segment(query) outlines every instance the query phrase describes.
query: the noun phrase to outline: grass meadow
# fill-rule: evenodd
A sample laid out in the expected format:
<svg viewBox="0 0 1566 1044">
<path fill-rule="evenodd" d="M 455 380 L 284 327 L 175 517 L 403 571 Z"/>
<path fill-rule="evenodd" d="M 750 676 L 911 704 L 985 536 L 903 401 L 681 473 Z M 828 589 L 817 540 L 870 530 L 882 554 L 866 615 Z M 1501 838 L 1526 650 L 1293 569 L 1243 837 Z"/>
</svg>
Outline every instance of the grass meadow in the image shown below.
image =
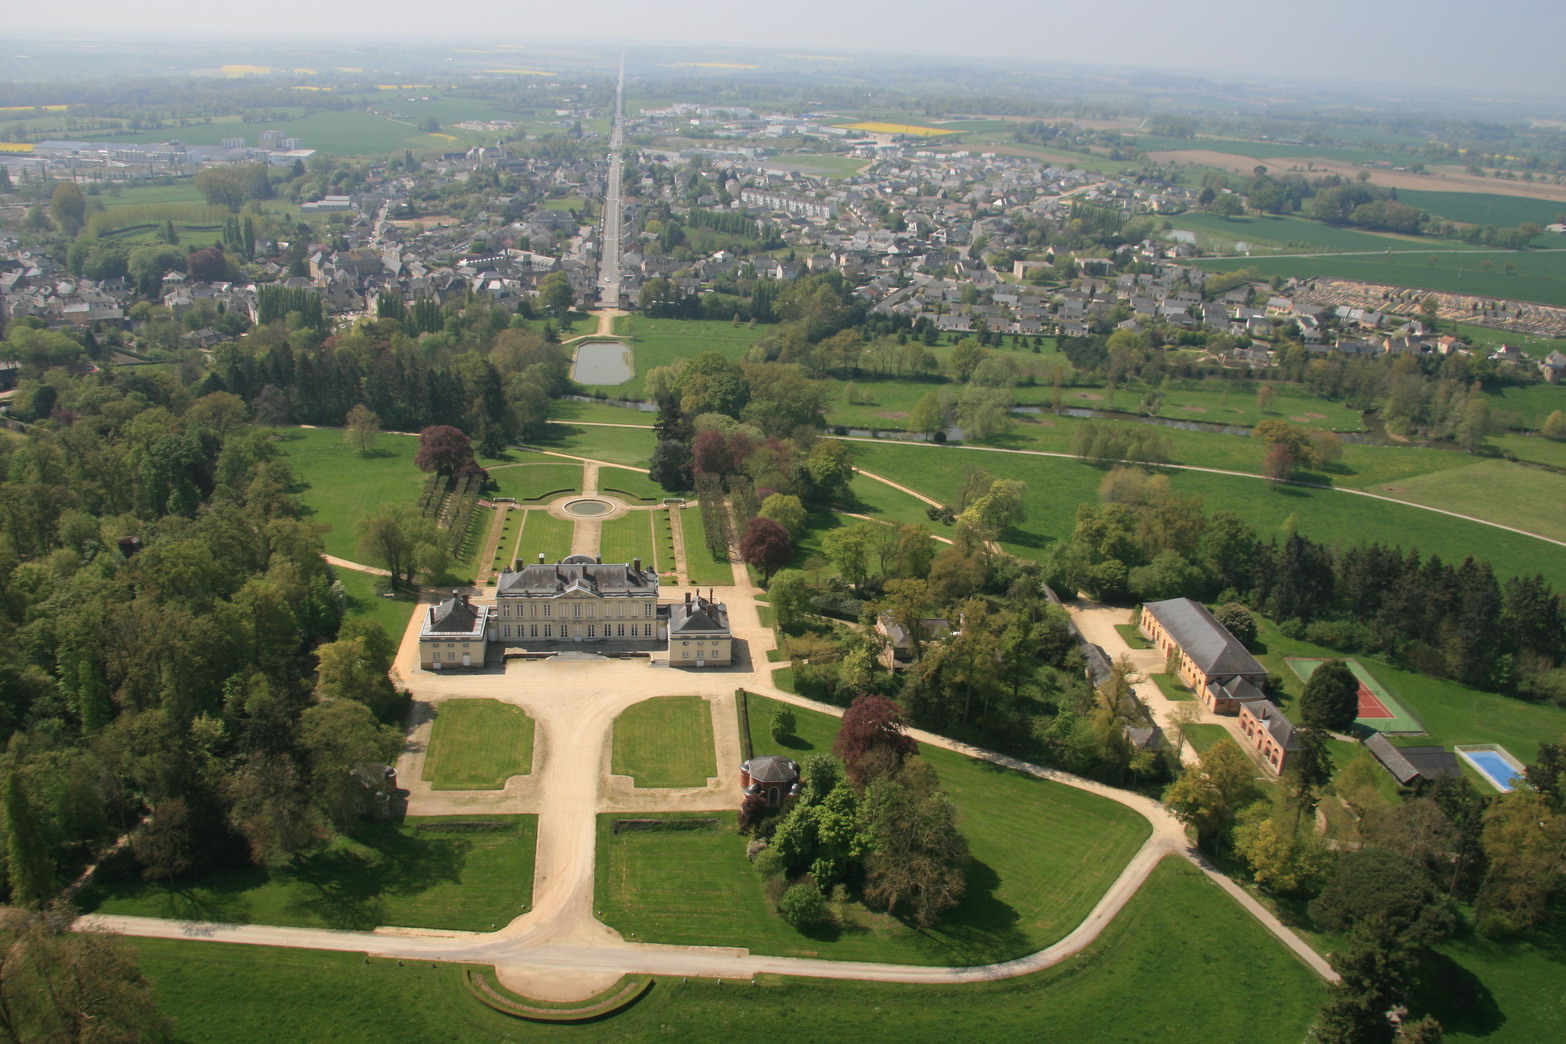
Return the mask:
<svg viewBox="0 0 1566 1044">
<path fill-rule="evenodd" d="M 1201 495 L 1206 510 L 1232 509 L 1256 528 L 1263 540 L 1282 533 L 1290 520 L 1302 535 L 1327 543 L 1378 541 L 1457 561 L 1477 552 L 1490 560 L 1501 578 L 1542 572 L 1557 587 L 1566 586 L 1566 561 L 1534 538 L 1400 504 L 1347 495 L 1337 491 L 1288 486 L 1271 488 L 1259 479 L 1186 471 L 1169 472 L 1171 487 L 1182 493 Z M 1026 482 L 1026 522 L 1006 534 L 1002 545 L 1025 558 L 1044 555 L 1050 543 L 1072 532 L 1077 503 L 1095 500 L 1105 469 L 1074 460 L 1014 455 L 1001 459 L 998 454 L 961 448 L 855 442 L 856 464 L 948 503 L 952 502 L 964 468 L 973 465 Z"/>
<path fill-rule="evenodd" d="M 435 790 L 499 790 L 512 776 L 530 773 L 533 759 L 534 722 L 518 707 L 491 699 L 444 700 L 437 706 L 423 775 Z"/>
<path fill-rule="evenodd" d="M 296 490 L 309 512 L 312 521 L 328 527 L 323 537 L 328 554 L 355 560 L 358 541 L 355 525 L 367 512 L 382 504 L 416 504 L 426 477 L 412 465 L 417 439 L 395 434 L 382 435 L 369 455 L 362 456 L 344 443 L 341 429 L 317 428 L 282 428 L 280 446 L 300 478 Z"/>
<path fill-rule="evenodd" d="M 155 985 L 159 1005 L 175 1019 L 181 1038 L 261 1044 L 281 1039 L 381 1044 L 390 1039 L 474 1044 L 504 1040 L 724 1044 L 789 1023 L 814 1026 L 813 1039 L 833 1042 L 896 1039 L 919 1043 L 968 1039 L 980 1023 L 987 1039 L 1036 1039 L 1043 1025 L 1053 1040 L 1107 1040 L 1136 1044 L 1204 1044 L 1241 1039 L 1253 1044 L 1296 1044 L 1325 995 L 1321 982 L 1193 866 L 1168 858 L 1086 952 L 1042 973 L 991 983 L 930 986 L 759 976 L 754 987 L 703 979 L 662 978 L 640 1003 L 607 1019 L 580 1025 L 522 1024 L 489 1010 L 464 993 L 461 965 L 406 964 L 358 955 L 191 941 L 133 940 L 143 970 Z M 1170 973 L 1208 955 L 1221 955 L 1224 965 L 1245 968 L 1220 990 L 1193 988 L 1189 976 Z"/>
<path fill-rule="evenodd" d="M 707 701 L 696 695 L 653 698 L 634 705 L 620 714 L 614 725 L 612 764 L 613 774 L 631 776 L 638 788 L 702 787 L 717 774 L 711 707 Z"/>
<path fill-rule="evenodd" d="M 693 357 L 713 350 L 733 361 L 740 360 L 752 343 L 768 335 L 769 327 L 752 328 L 716 322 L 693 320 L 659 319 L 636 315 L 616 320 L 616 333 L 631 337 L 635 375 L 630 381 L 604 389 L 632 398 L 641 398 L 644 376 L 650 368 L 672 364 L 676 359 Z"/>
<path fill-rule="evenodd" d="M 339 839 L 323 850 L 299 857 L 280 869 L 246 866 L 219 871 L 197 879 L 156 884 L 102 872 L 78 900 L 83 911 L 180 919 L 367 930 L 383 925 L 476 931 L 516 918 L 530 904 L 537 818 L 531 815 L 408 817 L 400 822 L 361 822 L 352 839 Z"/>
<path fill-rule="evenodd" d="M 399 591 L 391 598 L 383 597 L 380 592 L 386 578 L 338 567 L 335 571 L 336 579 L 342 584 L 348 598 L 347 617 L 369 619 L 380 624 L 395 643 L 400 641 L 416 604 L 414 594 Z"/>
<path fill-rule="evenodd" d="M 923 750 L 959 809 L 959 824 L 974 857 L 963 902 L 938 926 L 924 932 L 853 902 L 837 908 L 842 930 L 818 937 L 802 936 L 772 913 L 761 878 L 750 867 L 732 814 L 696 816 L 715 822 L 705 831 L 613 831 L 614 815 L 600 817 L 599 904 L 608 922 L 643 939 L 677 943 L 744 945 L 756 952 L 929 964 L 978 964 L 1029 953 L 1064 935 L 1082 919 L 1150 832 L 1145 820 L 1128 809 L 1103 798 L 935 748 Z M 781 703 L 751 694 L 748 724 L 755 754 L 782 753 L 794 758 L 831 749 L 838 718 L 795 707 L 796 733 L 780 744 L 771 738 L 769 722 Z"/>
</svg>

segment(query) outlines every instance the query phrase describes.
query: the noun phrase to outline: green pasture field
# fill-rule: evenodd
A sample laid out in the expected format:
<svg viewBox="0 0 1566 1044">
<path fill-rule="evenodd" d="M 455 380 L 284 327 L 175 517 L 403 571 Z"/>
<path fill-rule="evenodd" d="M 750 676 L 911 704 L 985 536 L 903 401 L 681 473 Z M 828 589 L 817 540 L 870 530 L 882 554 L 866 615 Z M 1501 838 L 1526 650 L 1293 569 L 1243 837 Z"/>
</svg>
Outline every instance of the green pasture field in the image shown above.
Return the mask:
<svg viewBox="0 0 1566 1044">
<path fill-rule="evenodd" d="M 638 788 L 702 787 L 717 774 L 711 705 L 699 696 L 672 696 L 652 699 L 633 705 L 616 718 L 613 737 L 612 770 L 613 774 L 630 776 Z"/>
<path fill-rule="evenodd" d="M 1558 540 L 1566 539 L 1566 476 L 1492 458 L 1472 463 L 1467 466 L 1399 480 L 1395 485 L 1371 486 L 1369 491 L 1401 500 L 1484 517 Z"/>
<path fill-rule="evenodd" d="M 156 180 L 146 184 L 131 183 L 123 186 L 105 187 L 100 193 L 89 193 L 89 200 L 100 200 L 109 211 L 119 207 L 147 204 L 206 204 L 205 196 L 194 186 L 194 179 L 181 177 Z"/>
<path fill-rule="evenodd" d="M 1400 202 L 1454 222 L 1469 224 L 1514 227 L 1528 221 L 1544 226 L 1556 222 L 1562 214 L 1566 214 L 1566 202 L 1498 194 L 1399 189 L 1396 196 Z M 1547 237 L 1535 242 L 1542 245 L 1553 240 Z"/>
<path fill-rule="evenodd" d="M 814 1035 L 822 1041 L 880 1040 L 941 1041 L 964 1039 L 981 1019 L 986 1037 L 1032 1039 L 1044 1024 L 1058 1040 L 1103 1040 L 1107 1012 L 1113 1012 L 1113 1039 L 1130 1044 L 1199 1044 L 1222 1040 L 1290 1044 L 1301 1040 L 1325 995 L 1320 981 L 1197 869 L 1173 858 L 1160 862 L 1144 885 L 1086 952 L 1041 973 L 990 983 L 920 986 L 759 975 L 756 987 L 706 979 L 661 978 L 641 1002 L 613 1017 L 582 1025 L 525 1024 L 526 1038 L 551 1041 L 724 1044 L 789 1023 L 826 1027 Z M 261 1044 L 281 1039 L 381 1044 L 391 1039 L 486 1044 L 522 1033 L 521 1024 L 484 1007 L 464 993 L 463 966 L 374 959 L 355 954 L 178 940 L 132 940 L 162 1010 L 176 1019 L 181 1038 Z M 1221 991 L 1194 989 L 1168 969 L 1218 958 L 1247 970 Z M 1547 993 L 1538 993 L 1538 1011 L 1513 1016 L 1539 1030 L 1530 1039 L 1555 1039 Z M 1536 987 L 1553 988 L 1552 963 L 1540 954 Z"/>
<path fill-rule="evenodd" d="M 1406 477 L 1470 465 L 1474 458 L 1454 451 L 1399 445 L 1374 446 L 1344 442 L 1340 461 L 1315 473 L 1301 473 L 1302 480 L 1324 483 L 1337 487 L 1364 488 Z M 1236 471 L 1254 475 L 1261 474 L 1264 453 L 1260 443 L 1248 437 L 1212 431 L 1190 431 L 1156 425 L 1156 434 L 1170 445 L 1171 463 Z M 1144 424 L 1134 420 L 1088 420 L 1059 415 L 1017 415 L 1011 432 L 982 444 L 1003 448 L 1071 454 L 1075 434 L 1080 424 L 1111 425 Z"/>
<path fill-rule="evenodd" d="M 1369 670 L 1355 658 L 1346 658 L 1345 662 L 1358 681 L 1378 699 L 1386 709 L 1394 714 L 1392 718 L 1357 718 L 1356 723 L 1363 729 L 1392 734 L 1425 734 L 1421 723 L 1386 690 Z M 1286 657 L 1286 663 L 1302 683 L 1307 682 L 1317 667 L 1328 661 L 1318 658 Z"/>
<path fill-rule="evenodd" d="M 563 211 L 579 210 L 588 202 L 580 197 L 557 197 L 544 200 L 542 205 L 545 209 Z"/>
<path fill-rule="evenodd" d="M 574 522 L 568 520 L 556 518 L 543 509 L 532 509 L 522 513 L 523 519 L 516 550 L 506 561 L 521 559 L 525 565 L 536 562 L 538 553 L 544 553 L 547 562 L 558 562 L 571 554 L 574 531 Z"/>
<path fill-rule="evenodd" d="M 530 774 L 532 765 L 534 722 L 521 708 L 492 699 L 443 700 L 436 708 L 423 776 L 435 790 L 500 790 L 512 776 Z"/>
<path fill-rule="evenodd" d="M 1566 385 L 1555 385 L 1540 382 L 1520 385 L 1511 384 L 1503 385 L 1485 391 L 1491 405 L 1492 418 L 1504 422 L 1510 418 L 1533 430 L 1539 429 L 1552 411 L 1566 409 Z"/>
<path fill-rule="evenodd" d="M 599 491 L 613 495 L 625 494 L 631 502 L 660 503 L 669 494 L 660 485 L 649 478 L 645 468 L 601 467 L 599 473 Z"/>
<path fill-rule="evenodd" d="M 1483 297 L 1521 300 L 1566 306 L 1566 251 L 1446 250 L 1415 248 L 1409 253 L 1346 256 L 1316 255 L 1296 258 L 1259 256 L 1234 259 L 1196 260 L 1192 263 L 1213 273 L 1253 267 L 1264 277 L 1334 277 Z M 1515 272 L 1509 275 L 1503 270 L 1506 263 L 1515 265 Z M 1493 267 L 1486 272 L 1480 265 L 1487 260 Z"/>
<path fill-rule="evenodd" d="M 342 585 L 348 597 L 347 616 L 351 619 L 368 619 L 380 623 L 394 643 L 399 643 L 416 605 L 415 597 L 411 593 L 399 592 L 395 598 L 383 598 L 377 592 L 378 586 L 387 582 L 386 578 L 344 568 L 335 568 L 335 577 Z"/>
<path fill-rule="evenodd" d="M 1198 245 L 1226 254 L 1237 240 L 1249 243 L 1254 252 L 1281 253 L 1324 251 L 1379 251 L 1413 249 L 1446 250 L 1471 249 L 1470 245 L 1458 240 L 1381 233 L 1329 225 L 1303 217 L 1254 214 L 1231 219 L 1201 212 L 1187 212 L 1169 218 L 1174 228 L 1197 232 Z"/>
<path fill-rule="evenodd" d="M 1300 534 L 1327 543 L 1383 542 L 1459 562 L 1469 554 L 1489 558 L 1500 578 L 1541 572 L 1557 587 L 1566 586 L 1566 562 L 1537 539 L 1407 506 L 1332 491 L 1294 486 L 1265 487 L 1260 479 L 1186 471 L 1170 471 L 1170 486 L 1179 492 L 1201 495 L 1207 510 L 1231 509 L 1255 527 L 1264 540 L 1283 531 L 1284 522 L 1294 516 Z M 983 450 L 860 441 L 852 444 L 858 465 L 945 502 L 952 503 L 964 466 L 977 465 L 995 474 L 1025 481 L 1027 522 L 1006 534 L 1002 545 L 1025 558 L 1042 557 L 1050 543 L 1072 532 L 1077 503 L 1095 501 L 1105 469 L 1078 461 L 1016 454 L 1004 457 Z"/>
<path fill-rule="evenodd" d="M 531 901 L 536 824 L 534 815 L 408 817 L 399 823 L 363 821 L 356 826 L 356 838 L 338 840 L 319 852 L 298 857 L 285 867 L 273 870 L 251 866 L 223 870 L 197 879 L 158 884 L 118 879 L 101 873 L 78 900 L 83 912 L 213 921 L 367 930 L 385 925 L 485 932 L 518 916 Z M 493 829 L 463 828 L 462 823 L 492 823 Z"/>
<path fill-rule="evenodd" d="M 1547 439 L 1539 436 L 1509 433 L 1500 435 L 1490 435 L 1486 441 L 1497 450 L 1503 453 L 1511 453 L 1521 460 L 1541 463 L 1558 468 L 1566 468 L 1566 442 Z"/>
<path fill-rule="evenodd" d="M 937 772 L 959 813 L 958 825 L 973 855 L 964 900 L 936 927 L 920 934 L 902 922 L 854 904 L 842 908 L 846 930 L 836 938 L 803 938 L 768 910 L 757 874 L 725 885 L 747 917 L 773 943 L 739 943 L 752 949 L 856 959 L 959 965 L 994 961 L 1032 952 L 1063 936 L 1080 922 L 1151 831 L 1143 818 L 1124 806 L 1092 794 L 927 745 L 920 752 Z M 783 703 L 754 694 L 747 697 L 749 730 L 754 753 L 783 753 L 798 760 L 811 752 L 830 751 L 840 722 L 837 717 L 793 706 L 795 733 L 781 744 L 770 737 L 770 720 Z M 742 840 L 732 835 L 713 843 L 715 858 L 738 857 L 738 868 L 745 868 Z M 724 931 L 719 920 L 710 917 L 700 932 Z"/>
<path fill-rule="evenodd" d="M 416 504 L 426 477 L 412 465 L 418 440 L 397 434 L 383 434 L 369 456 L 362 456 L 344 443 L 341 428 L 281 428 L 279 446 L 299 475 L 299 486 L 293 490 L 303 501 L 313 521 L 329 527 L 323 537 L 327 553 L 355 561 L 358 541 L 356 522 L 381 504 Z"/>
<path fill-rule="evenodd" d="M 864 158 L 845 156 L 798 153 L 788 153 L 771 158 L 770 164 L 779 164 L 798 169 L 804 173 L 825 177 L 831 179 L 841 179 L 856 175 L 869 164 Z"/>
<path fill-rule="evenodd" d="M 729 323 L 695 320 L 659 319 L 636 315 L 616 320 L 615 333 L 631 336 L 635 374 L 631 380 L 612 387 L 615 394 L 633 398 L 641 398 L 644 375 L 653 367 L 671 364 L 675 359 L 692 357 L 714 350 L 730 360 L 739 361 L 753 343 L 769 335 L 773 328 L 760 325 L 754 328 Z"/>
<path fill-rule="evenodd" d="M 683 536 L 687 573 L 691 582 L 699 586 L 730 586 L 735 582 L 731 562 L 717 560 L 707 547 L 701 507 L 694 502 L 681 509 L 678 513 Z"/>
<path fill-rule="evenodd" d="M 1549 704 L 1536 704 L 1411 672 L 1368 654 L 1352 653 L 1395 700 L 1409 710 L 1423 725 L 1428 737 L 1415 742 L 1450 747 L 1464 743 L 1501 743 L 1525 763 L 1536 761 L 1540 742 L 1555 742 L 1566 733 L 1566 710 Z M 1303 685 L 1286 663 L 1286 657 L 1320 658 L 1345 657 L 1340 651 L 1283 636 L 1271 622 L 1258 616 L 1261 636 L 1255 650 L 1258 659 L 1283 682 L 1281 691 L 1268 694 L 1292 718 L 1297 718 L 1297 704 Z"/>
<path fill-rule="evenodd" d="M 401 112 L 400 123 L 384 115 L 371 115 L 364 107 L 341 110 L 292 110 L 293 119 L 245 123 L 240 116 L 216 117 L 207 123 L 122 134 L 110 139 L 131 142 L 162 142 L 174 137 L 189 144 L 216 145 L 228 137 L 244 137 L 249 145 L 258 145 L 260 133 L 274 129 L 302 139 L 306 148 L 336 155 L 367 155 L 414 149 L 452 149 L 462 144 L 489 140 L 492 136 L 457 129 L 453 124 L 466 119 L 515 119 L 515 114 L 496 109 L 481 100 L 434 96 L 430 102 L 408 101 L 402 92 L 379 92 L 366 102 L 382 113 Z M 417 130 L 416 123 L 433 114 L 441 124 L 441 134 L 426 134 Z"/>
<path fill-rule="evenodd" d="M 672 567 L 672 562 L 662 563 L 655 554 L 654 525 L 660 513 L 648 511 L 633 511 L 622 517 L 601 522 L 600 554 L 605 562 L 622 563 L 642 559 L 645 568 Z"/>
<path fill-rule="evenodd" d="M 546 502 L 569 492 L 579 492 L 583 487 L 583 470 L 582 465 L 536 454 L 536 462 L 490 467 L 490 476 L 496 487 L 491 496 L 513 497 L 519 502 Z"/>
<path fill-rule="evenodd" d="M 633 467 L 646 468 L 656 441 L 652 428 L 626 428 L 596 427 L 566 423 L 550 422 L 537 444 L 551 450 Z"/>
</svg>

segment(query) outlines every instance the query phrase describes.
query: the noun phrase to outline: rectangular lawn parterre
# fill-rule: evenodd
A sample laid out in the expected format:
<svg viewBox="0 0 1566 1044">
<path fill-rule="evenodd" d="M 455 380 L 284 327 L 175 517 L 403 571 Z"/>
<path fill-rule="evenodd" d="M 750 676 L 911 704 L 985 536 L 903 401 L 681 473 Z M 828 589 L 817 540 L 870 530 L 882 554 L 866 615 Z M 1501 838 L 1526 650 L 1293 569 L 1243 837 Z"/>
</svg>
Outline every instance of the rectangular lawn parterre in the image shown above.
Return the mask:
<svg viewBox="0 0 1566 1044">
<path fill-rule="evenodd" d="M 518 539 L 517 551 L 512 557 L 520 560 L 525 564 L 535 564 L 539 553 L 544 553 L 546 562 L 555 562 L 563 559 L 571 554 L 574 526 L 573 522 L 552 516 L 545 509 L 537 508 L 518 513 L 513 511 L 513 516 L 520 514 L 523 519 Z"/>
<path fill-rule="evenodd" d="M 1048 945 L 1079 923 L 1151 831 L 1144 818 L 1105 798 L 928 746 L 923 751 L 959 810 L 959 825 L 973 854 L 964 901 L 935 928 L 920 932 L 891 917 L 851 903 L 840 910 L 845 929 L 833 937 L 802 937 L 771 912 L 762 880 L 750 867 L 732 814 L 699 816 L 716 821 L 710 830 L 695 832 L 613 830 L 614 815 L 600 817 L 599 902 L 613 926 L 653 941 L 710 945 L 742 945 L 758 952 L 928 964 L 972 964 L 1010 958 Z M 794 758 L 831 749 L 837 718 L 795 707 L 796 734 L 779 743 L 770 738 L 770 720 L 781 703 L 752 694 L 747 698 L 753 752 L 757 755 L 781 753 Z"/>
<path fill-rule="evenodd" d="M 711 705 L 699 696 L 672 696 L 646 700 L 625 710 L 615 721 L 613 737 L 612 771 L 616 774 L 630 776 L 639 788 L 700 787 L 717 774 Z"/>
<path fill-rule="evenodd" d="M 435 790 L 494 790 L 503 788 L 509 777 L 531 773 L 535 722 L 518 707 L 492 699 L 454 699 L 441 702 L 436 708 L 429 746 L 424 763 L 424 776 Z"/>
<path fill-rule="evenodd" d="M 519 502 L 544 502 L 567 493 L 580 491 L 583 486 L 583 470 L 582 465 L 542 456 L 538 462 L 496 466 L 490 469 L 491 478 L 497 487 L 492 496 L 513 497 Z"/>
<path fill-rule="evenodd" d="M 576 1025 L 525 1024 L 526 1038 L 547 1041 L 725 1044 L 793 1023 L 817 1027 L 812 1038 L 824 1041 L 947 1041 L 973 1039 L 978 1025 L 985 1039 L 1036 1040 L 1043 1025 L 1053 1041 L 1100 1041 L 1110 1039 L 1138 1044 L 1200 1044 L 1238 1040 L 1252 1044 L 1298 1044 L 1325 995 L 1323 985 L 1260 925 L 1191 865 L 1166 858 L 1087 951 L 1041 973 L 990 983 L 919 985 L 758 976 L 755 987 L 704 979 L 662 978 L 639 1004 L 606 1020 Z M 391 1040 L 485 1044 L 521 1035 L 521 1024 L 484 1008 L 464 993 L 463 966 L 362 958 L 354 954 L 179 940 L 133 939 L 142 970 L 154 985 L 160 1008 L 176 1020 L 182 1039 L 255 1044 L 286 1040 L 381 1044 Z M 1554 963 L 1540 954 L 1526 989 L 1496 990 L 1496 999 L 1525 1040 L 1558 1039 L 1559 1013 L 1549 1002 Z M 1221 991 L 1192 989 L 1186 979 L 1169 971 L 1197 962 L 1220 962 L 1246 969 Z M 1467 1029 L 1473 1020 L 1448 1022 L 1444 1011 L 1442 1024 Z"/>
<path fill-rule="evenodd" d="M 693 584 L 705 586 L 731 586 L 734 582 L 731 563 L 716 559 L 707 546 L 702 517 L 702 507 L 693 503 L 688 505 L 677 513 L 682 529 L 688 576 Z"/>
<path fill-rule="evenodd" d="M 600 555 L 604 562 L 627 563 L 640 558 L 644 567 L 649 569 L 656 568 L 657 558 L 654 554 L 653 524 L 660 513 L 649 511 L 632 511 L 620 517 L 600 523 Z"/>
<path fill-rule="evenodd" d="M 360 822 L 354 835 L 274 870 L 246 865 L 171 884 L 148 883 L 103 871 L 78 900 L 83 911 L 181 919 L 366 930 L 385 925 L 485 932 L 518 916 L 531 901 L 536 824 L 534 815 L 408 817 L 401 822 Z"/>
</svg>

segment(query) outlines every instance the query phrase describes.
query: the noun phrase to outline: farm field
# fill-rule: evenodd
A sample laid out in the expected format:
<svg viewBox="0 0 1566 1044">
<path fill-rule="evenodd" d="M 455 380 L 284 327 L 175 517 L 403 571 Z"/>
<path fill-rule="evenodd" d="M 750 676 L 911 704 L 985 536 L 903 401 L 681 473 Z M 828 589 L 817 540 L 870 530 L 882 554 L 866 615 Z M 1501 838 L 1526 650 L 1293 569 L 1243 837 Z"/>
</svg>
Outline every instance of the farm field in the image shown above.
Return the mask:
<svg viewBox="0 0 1566 1044">
<path fill-rule="evenodd" d="M 1542 572 L 1555 586 L 1566 586 L 1566 563 L 1536 539 L 1406 506 L 1347 495 L 1333 491 L 1284 486 L 1269 490 L 1257 479 L 1176 470 L 1170 473 L 1170 485 L 1177 491 L 1202 495 L 1206 510 L 1233 509 L 1265 538 L 1281 532 L 1286 519 L 1295 518 L 1300 534 L 1327 543 L 1373 541 L 1412 547 L 1452 562 L 1480 552 L 1492 562 L 1500 578 Z M 1002 545 L 1025 557 L 1039 557 L 1054 540 L 1070 533 L 1077 503 L 1094 500 L 1103 470 L 1075 460 L 1021 456 L 999 459 L 993 454 L 955 448 L 860 442 L 852 444 L 859 465 L 945 502 L 952 502 L 962 469 L 971 463 L 1026 483 L 1027 522 L 1006 534 Z"/>
<path fill-rule="evenodd" d="M 1483 250 L 1438 250 L 1415 246 L 1410 253 L 1355 256 L 1255 257 L 1222 260 L 1196 259 L 1193 263 L 1210 272 L 1230 271 L 1253 266 L 1263 277 L 1334 277 L 1486 297 L 1521 300 L 1566 306 L 1566 252 Z M 1508 262 L 1516 267 L 1513 273 L 1503 271 Z M 1483 261 L 1492 262 L 1490 271 L 1481 267 Z"/>
<path fill-rule="evenodd" d="M 678 512 L 683 538 L 688 576 L 692 583 L 699 586 L 728 586 L 734 583 L 732 564 L 728 561 L 715 558 L 706 544 L 702 508 L 692 502 Z"/>
<path fill-rule="evenodd" d="M 519 707 L 491 699 L 444 700 L 436 709 L 428 751 L 424 764 L 424 776 L 435 790 L 499 790 L 511 776 L 531 773 L 535 723 Z"/>
<path fill-rule="evenodd" d="M 79 899 L 83 911 L 156 917 L 366 930 L 383 925 L 477 931 L 514 919 L 530 902 L 537 817 L 529 815 L 409 817 L 399 823 L 365 821 L 357 827 L 358 838 L 338 840 L 320 852 L 304 856 L 277 870 L 246 866 L 219 871 L 201 878 L 162 884 L 120 879 L 103 871 Z"/>
<path fill-rule="evenodd" d="M 1462 467 L 1398 480 L 1395 484 L 1370 486 L 1368 491 L 1407 501 L 1472 514 L 1482 513 L 1499 521 L 1559 540 L 1566 540 L 1566 476 L 1525 467 L 1502 460 L 1484 460 Z"/>
<path fill-rule="evenodd" d="M 788 1020 L 830 1027 L 832 1040 L 951 1040 L 963 1038 L 981 1018 L 987 1034 L 1026 1039 L 1045 1023 L 1060 1040 L 1099 1040 L 1107 1011 L 1113 1011 L 1116 1040 L 1141 1044 L 1181 1044 L 1242 1039 L 1255 1044 L 1296 1044 L 1325 995 L 1320 982 L 1198 870 L 1166 859 L 1093 945 L 1081 955 L 1045 972 L 995 983 L 936 986 L 885 984 L 761 976 L 757 986 L 740 989 L 703 979 L 661 979 L 641 1003 L 611 1018 L 584 1025 L 527 1024 L 526 1036 L 537 1040 L 730 1044 L 737 1035 L 763 1033 Z M 462 965 L 412 966 L 347 954 L 201 942 L 133 940 L 161 1008 L 176 1019 L 182 1038 L 256 1044 L 283 1039 L 382 1044 L 388 1039 L 439 1040 L 468 1044 L 506 1039 L 520 1024 L 471 1001 L 462 987 Z M 1222 992 L 1194 990 L 1167 970 L 1188 961 L 1193 953 L 1221 953 L 1247 970 Z M 1545 972 L 1553 966 L 1541 955 L 1537 970 Z"/>
<path fill-rule="evenodd" d="M 676 696 L 651 699 L 634 705 L 620 714 L 614 724 L 612 766 L 613 774 L 631 776 L 637 788 L 700 787 L 717 774 L 711 705 L 699 696 Z"/>
<path fill-rule="evenodd" d="M 1486 392 L 1491 404 L 1492 416 L 1504 421 L 1507 414 L 1514 415 L 1515 421 L 1528 428 L 1538 430 L 1553 410 L 1566 409 L 1566 387 L 1541 383 L 1530 383 L 1521 385 L 1511 384 L 1498 386 Z"/>
<path fill-rule="evenodd" d="M 1528 220 L 1543 226 L 1556 222 L 1565 209 L 1559 201 L 1507 195 L 1399 189 L 1397 195 L 1400 202 L 1452 221 L 1466 224 L 1514 227 Z M 1552 243 L 1553 239 L 1547 237 L 1535 241 L 1539 246 Z"/>
<path fill-rule="evenodd" d="M 1199 212 L 1187 212 L 1170 218 L 1173 228 L 1190 230 L 1197 234 L 1197 243 L 1205 248 L 1228 254 L 1235 242 L 1249 243 L 1249 252 L 1268 253 L 1323 251 L 1384 251 L 1388 249 L 1445 250 L 1465 250 L 1471 247 L 1462 241 L 1374 232 L 1329 225 L 1303 217 L 1253 214 L 1231 219 Z"/>
</svg>

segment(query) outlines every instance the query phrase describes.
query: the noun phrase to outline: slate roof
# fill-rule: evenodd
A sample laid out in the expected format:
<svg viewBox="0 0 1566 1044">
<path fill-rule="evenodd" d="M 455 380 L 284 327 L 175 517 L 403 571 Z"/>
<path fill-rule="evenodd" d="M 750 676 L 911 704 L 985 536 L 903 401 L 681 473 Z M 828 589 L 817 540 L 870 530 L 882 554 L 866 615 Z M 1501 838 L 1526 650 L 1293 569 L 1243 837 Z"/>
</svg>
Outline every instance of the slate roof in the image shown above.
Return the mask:
<svg viewBox="0 0 1566 1044">
<path fill-rule="evenodd" d="M 1365 745 L 1375 758 L 1404 786 L 1420 778 L 1430 780 L 1461 776 L 1461 771 L 1456 754 L 1438 746 L 1396 747 L 1383 734 L 1377 733 L 1365 741 Z"/>
<path fill-rule="evenodd" d="M 1262 699 L 1247 703 L 1244 708 L 1266 728 L 1276 742 L 1286 751 L 1293 751 L 1301 748 L 1296 728 L 1270 700 Z"/>
<path fill-rule="evenodd" d="M 762 756 L 752 758 L 741 766 L 750 776 L 753 781 L 762 782 L 793 783 L 799 780 L 799 765 L 791 759 L 781 756 Z"/>
<path fill-rule="evenodd" d="M 515 571 L 502 571 L 497 588 L 497 596 L 546 597 L 562 594 L 572 587 L 600 596 L 657 595 L 659 584 L 657 573 L 652 570 L 637 570 L 629 563 L 597 563 L 583 556 L 573 556 L 561 562 L 530 565 Z"/>
<path fill-rule="evenodd" d="M 473 605 L 466 595 L 454 592 L 451 596 L 430 608 L 424 625 L 421 631 L 422 635 L 454 635 L 473 636 L 482 635 L 487 617 L 487 607 Z"/>
<path fill-rule="evenodd" d="M 1266 676 L 1266 669 L 1249 654 L 1238 640 L 1220 624 L 1204 606 L 1186 597 L 1144 604 L 1143 612 L 1151 614 L 1197 667 L 1208 677 L 1227 677 L 1237 675 Z"/>
<path fill-rule="evenodd" d="M 669 634 L 671 638 L 677 635 L 721 633 L 728 636 L 730 629 L 726 606 L 696 595 L 688 602 L 674 604 L 669 611 Z"/>
</svg>

